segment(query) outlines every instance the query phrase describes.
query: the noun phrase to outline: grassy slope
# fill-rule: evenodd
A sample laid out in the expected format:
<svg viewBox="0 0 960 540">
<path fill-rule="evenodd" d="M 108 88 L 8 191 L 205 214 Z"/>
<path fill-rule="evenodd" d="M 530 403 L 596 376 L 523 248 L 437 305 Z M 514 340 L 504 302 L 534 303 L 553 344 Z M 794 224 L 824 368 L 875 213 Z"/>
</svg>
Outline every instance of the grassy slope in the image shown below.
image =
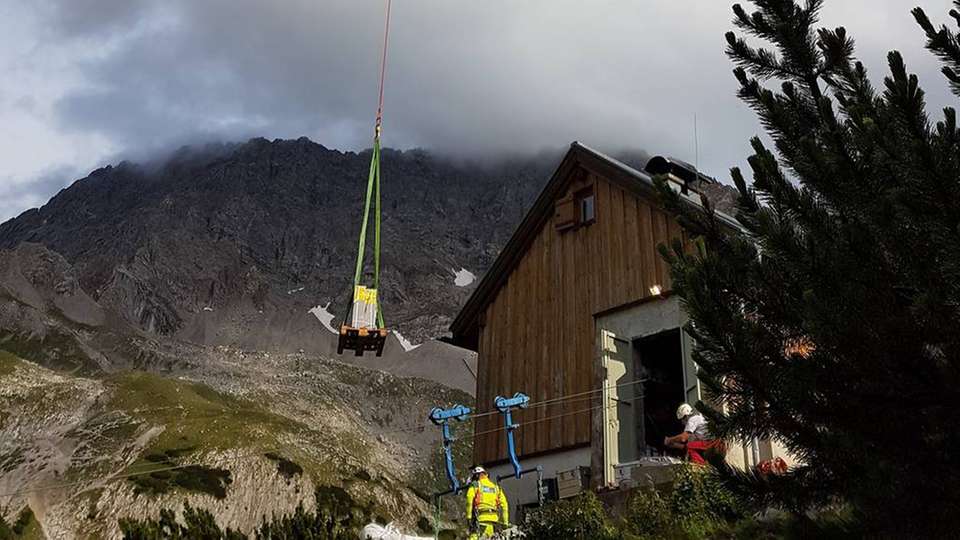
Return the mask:
<svg viewBox="0 0 960 540">
<path fill-rule="evenodd" d="M 152 424 L 165 426 L 165 430 L 151 444 L 152 451 L 220 450 L 244 446 L 256 446 L 276 438 L 277 432 L 293 432 L 304 428 L 293 421 L 271 413 L 253 403 L 219 393 L 202 384 L 169 379 L 154 374 L 139 372 L 128 372 L 109 377 L 105 382 L 112 390 L 108 408 L 125 411 Z"/>
<path fill-rule="evenodd" d="M 0 378 L 7 376 L 13 372 L 17 365 L 20 365 L 21 361 L 18 357 L 4 350 L 0 350 Z"/>
<path fill-rule="evenodd" d="M 142 372 L 115 373 L 99 380 L 107 390 L 97 407 L 100 411 L 76 429 L 79 438 L 96 426 L 98 436 L 86 439 L 93 453 L 100 455 L 115 452 L 120 445 L 128 444 L 148 427 L 162 428 L 125 472 L 152 471 L 174 465 L 191 465 L 209 461 L 203 456 L 211 452 L 230 451 L 274 461 L 282 475 L 296 469 L 319 485 L 342 485 L 365 500 L 368 492 L 375 512 L 388 518 L 404 507 L 400 493 L 408 486 L 424 499 L 429 501 L 429 494 L 445 485 L 439 456 L 428 456 L 433 466 L 419 469 L 415 477 L 403 480 L 381 477 L 369 446 L 371 441 L 349 430 L 328 430 L 310 426 L 267 409 L 269 394 L 252 400 L 225 394 L 199 383 Z M 130 481 L 143 493 L 191 490 L 221 496 L 231 483 L 226 470 L 199 466 L 194 469 L 143 475 Z M 426 389 L 423 381 L 367 376 L 367 371 L 346 367 L 335 374 L 336 384 L 356 385 L 388 402 L 405 402 Z M 117 472 L 114 465 L 103 463 L 68 469 L 65 480 L 100 477 Z M 26 369 L 47 371 L 8 352 L 0 351 L 0 379 L 6 379 L 19 365 Z M 470 399 L 459 392 L 445 389 L 434 397 L 444 401 Z M 469 444 L 459 446 L 459 464 L 469 463 Z M 384 507 L 373 497 L 386 497 L 396 502 Z M 48 387 L 36 387 L 38 394 L 28 399 L 43 401 L 42 394 Z M 323 415 L 328 406 L 317 405 L 319 414 Z M 51 405 L 61 407 L 64 402 L 57 398 Z M 389 418 L 371 418 L 376 423 Z"/>
<path fill-rule="evenodd" d="M 128 472 L 157 471 L 147 475 L 138 476 L 131 479 L 141 493 L 162 493 L 177 488 L 208 493 L 223 498 L 231 481 L 230 470 L 192 465 L 192 456 L 218 451 L 241 449 L 248 459 L 268 454 L 281 456 L 298 467 L 307 462 L 306 472 L 317 481 L 325 481 L 326 471 L 322 460 L 312 459 L 306 453 L 277 448 L 278 442 L 309 431 L 302 424 L 272 413 L 252 402 L 220 393 L 203 384 L 166 378 L 155 374 L 140 372 L 126 372 L 108 377 L 106 381 L 111 397 L 106 406 L 112 410 L 120 410 L 153 426 L 159 426 L 164 429 L 153 439 L 137 461 L 128 467 Z M 188 466 L 188 468 L 165 471 L 157 470 L 175 466 Z"/>
<path fill-rule="evenodd" d="M 46 538 L 39 524 L 34 517 L 31 510 L 29 513 L 29 520 L 19 535 L 13 535 L 15 538 L 27 540 L 38 540 Z M 20 358 L 4 350 L 0 350 L 0 379 L 12 374 L 16 368 L 23 365 Z M 0 411 L 0 424 L 5 420 L 7 413 L 4 411 Z M 4 523 L 5 531 L 7 524 Z"/>
<path fill-rule="evenodd" d="M 172 379 L 146 372 L 127 372 L 110 376 L 106 380 L 111 396 L 106 408 L 121 410 L 152 425 L 163 426 L 164 430 L 151 442 L 137 466 L 145 464 L 147 455 L 165 455 L 175 458 L 211 451 L 244 448 L 248 453 L 280 455 L 301 465 L 318 481 L 325 481 L 338 467 L 327 458 L 315 452 L 318 446 L 339 448 L 359 460 L 364 460 L 368 451 L 364 443 L 347 433 L 319 433 L 296 421 L 271 412 L 258 403 L 221 393 L 205 385 L 189 381 Z M 302 444 L 283 444 L 291 440 L 317 443 L 317 447 L 309 448 Z"/>
<path fill-rule="evenodd" d="M 59 371 L 66 372 L 72 372 L 82 375 L 95 375 L 101 372 L 100 367 L 87 356 L 77 344 L 74 338 L 63 333 L 58 330 L 51 330 L 48 336 L 41 338 L 13 333 L 8 331 L 0 330 L 0 346 L 21 358 L 33 361 Z"/>
</svg>

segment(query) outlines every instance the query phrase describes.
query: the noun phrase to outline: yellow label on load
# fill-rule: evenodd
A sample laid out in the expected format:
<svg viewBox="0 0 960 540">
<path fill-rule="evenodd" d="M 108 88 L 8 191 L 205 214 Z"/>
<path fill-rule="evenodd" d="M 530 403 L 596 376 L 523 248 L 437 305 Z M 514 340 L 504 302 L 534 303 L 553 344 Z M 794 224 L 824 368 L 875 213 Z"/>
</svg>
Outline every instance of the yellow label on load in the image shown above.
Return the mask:
<svg viewBox="0 0 960 540">
<path fill-rule="evenodd" d="M 376 304 L 377 300 L 377 290 L 365 287 L 366 286 L 356 286 L 354 294 L 354 300 L 368 304 Z"/>
</svg>

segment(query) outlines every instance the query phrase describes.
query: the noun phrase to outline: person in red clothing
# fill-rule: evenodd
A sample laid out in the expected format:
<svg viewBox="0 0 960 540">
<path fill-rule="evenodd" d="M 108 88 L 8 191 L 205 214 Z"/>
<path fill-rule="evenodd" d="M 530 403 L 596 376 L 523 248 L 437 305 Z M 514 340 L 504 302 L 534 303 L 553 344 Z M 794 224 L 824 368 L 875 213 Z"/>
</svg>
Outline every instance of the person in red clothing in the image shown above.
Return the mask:
<svg viewBox="0 0 960 540">
<path fill-rule="evenodd" d="M 685 425 L 683 430 L 680 434 L 664 438 L 664 446 L 671 449 L 684 451 L 689 459 L 694 463 L 705 464 L 707 460 L 703 458 L 702 452 L 709 449 L 720 448 L 720 442 L 712 438 L 709 432 L 706 420 L 702 415 L 687 403 L 682 403 L 677 410 L 677 418 Z"/>
</svg>

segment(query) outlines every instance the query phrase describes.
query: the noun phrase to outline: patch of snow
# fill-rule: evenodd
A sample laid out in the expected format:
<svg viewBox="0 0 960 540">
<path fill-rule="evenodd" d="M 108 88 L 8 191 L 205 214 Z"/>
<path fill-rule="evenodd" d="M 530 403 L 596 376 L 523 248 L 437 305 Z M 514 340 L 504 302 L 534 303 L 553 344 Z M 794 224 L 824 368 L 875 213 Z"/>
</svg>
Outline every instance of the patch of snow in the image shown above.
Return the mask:
<svg viewBox="0 0 960 540">
<path fill-rule="evenodd" d="M 328 309 L 330 305 L 330 301 L 326 305 L 322 306 L 318 305 L 307 312 L 313 314 L 322 324 L 325 327 L 331 332 L 335 334 L 339 332 L 332 326 L 332 322 L 335 316 L 329 312 Z"/>
<path fill-rule="evenodd" d="M 476 280 L 476 276 L 471 272 L 462 267 L 460 271 L 452 270 L 455 277 L 454 282 L 456 286 L 461 287 L 465 287 L 470 285 Z"/>
<path fill-rule="evenodd" d="M 290 295 L 294 293 L 300 292 L 304 290 L 306 288 L 303 286 L 298 288 L 290 290 L 287 291 L 287 294 Z"/>
<path fill-rule="evenodd" d="M 406 352 L 412 351 L 421 345 L 421 344 L 414 345 L 399 332 L 393 329 L 393 333 L 400 343 Z"/>
</svg>

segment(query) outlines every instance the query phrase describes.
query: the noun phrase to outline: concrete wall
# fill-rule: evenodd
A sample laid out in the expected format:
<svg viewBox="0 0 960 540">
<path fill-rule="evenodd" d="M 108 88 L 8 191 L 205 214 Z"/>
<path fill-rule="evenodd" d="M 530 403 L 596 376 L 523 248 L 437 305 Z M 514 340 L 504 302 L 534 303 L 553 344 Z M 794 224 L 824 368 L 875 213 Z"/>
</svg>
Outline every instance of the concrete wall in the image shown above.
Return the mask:
<svg viewBox="0 0 960 540">
<path fill-rule="evenodd" d="M 597 333 L 595 354 L 597 370 L 598 385 L 608 384 L 613 385 L 629 383 L 636 380 L 637 376 L 633 364 L 633 340 L 677 328 L 681 325 L 682 314 L 676 297 L 659 297 L 633 306 L 620 309 L 595 318 L 595 329 Z M 594 414 L 594 436 L 592 442 L 592 455 L 593 485 L 615 485 L 614 465 L 637 460 L 636 447 L 635 405 L 619 404 L 609 398 L 611 394 L 628 401 L 638 394 L 637 386 L 626 386 L 603 392 L 600 407 Z M 618 359 L 626 359 L 630 364 L 626 369 L 627 375 L 616 380 L 608 380 L 610 373 L 607 369 L 610 353 L 606 348 L 611 338 L 616 338 L 619 347 L 627 348 L 617 352 Z M 628 452 L 621 448 L 616 452 L 604 451 L 615 438 L 620 440 L 619 446 L 632 445 Z M 626 436 L 630 441 L 622 440 Z"/>
<path fill-rule="evenodd" d="M 597 365 L 603 365 L 603 355 L 601 333 L 607 331 L 632 344 L 633 340 L 680 327 L 687 322 L 687 316 L 680 305 L 677 297 L 672 296 L 661 299 L 645 302 L 596 317 L 597 341 Z M 730 443 L 727 458 L 728 463 L 741 468 L 754 467 L 760 461 L 781 457 L 791 466 L 796 461 L 778 442 L 767 440 L 740 445 Z M 699 382 L 696 377 L 697 368 L 691 357 L 694 341 L 684 333 L 683 338 L 684 371 L 687 400 L 691 405 L 703 398 Z M 594 437 L 592 457 L 595 484 L 602 485 L 597 480 L 603 477 L 603 436 Z M 602 414 L 597 414 L 593 420 L 603 425 L 604 419 Z M 594 431 L 602 435 L 603 430 L 599 428 Z"/>
<path fill-rule="evenodd" d="M 579 466 L 590 467 L 590 447 L 584 447 L 578 449 L 563 451 L 535 458 L 521 460 L 522 469 L 532 468 L 538 465 L 543 466 L 543 478 L 555 478 L 558 472 L 571 470 Z M 519 479 L 514 478 L 506 479 L 498 482 L 508 499 L 512 514 L 519 505 L 537 503 L 537 477 L 535 473 L 531 473 Z M 491 478 L 495 480 L 501 475 L 513 474 L 513 467 L 509 463 L 488 468 Z"/>
<path fill-rule="evenodd" d="M 630 340 L 659 333 L 663 331 L 678 328 L 686 318 L 682 312 L 677 297 L 671 296 L 625 308 L 597 317 L 597 327 L 608 330 L 621 337 Z"/>
<path fill-rule="evenodd" d="M 677 328 L 686 322 L 686 317 L 676 297 L 667 297 L 646 302 L 609 313 L 595 319 L 598 336 L 601 331 L 610 332 L 632 345 L 632 340 Z M 521 459 L 522 469 L 532 468 L 539 464 L 543 468 L 543 478 L 555 478 L 558 472 L 571 470 L 579 466 L 591 467 L 593 485 L 604 485 L 603 472 L 603 437 L 601 434 L 590 446 L 548 454 L 533 458 Z M 758 441 L 755 449 L 753 444 L 740 445 L 730 444 L 726 460 L 731 464 L 741 468 L 754 467 L 759 461 L 781 456 L 789 464 L 795 463 L 782 446 L 772 441 Z M 508 498 L 512 512 L 521 505 L 537 503 L 536 474 L 531 473 L 519 479 L 509 478 L 499 482 Z M 684 371 L 688 400 L 693 404 L 701 397 L 699 382 L 696 378 L 696 367 L 690 357 L 693 344 L 689 337 L 684 335 L 683 353 L 685 365 Z M 492 479 L 514 472 L 511 464 L 507 463 L 488 468 Z M 603 365 L 602 339 L 597 338 L 596 365 Z M 603 423 L 602 411 L 598 411 L 593 421 Z"/>
</svg>

